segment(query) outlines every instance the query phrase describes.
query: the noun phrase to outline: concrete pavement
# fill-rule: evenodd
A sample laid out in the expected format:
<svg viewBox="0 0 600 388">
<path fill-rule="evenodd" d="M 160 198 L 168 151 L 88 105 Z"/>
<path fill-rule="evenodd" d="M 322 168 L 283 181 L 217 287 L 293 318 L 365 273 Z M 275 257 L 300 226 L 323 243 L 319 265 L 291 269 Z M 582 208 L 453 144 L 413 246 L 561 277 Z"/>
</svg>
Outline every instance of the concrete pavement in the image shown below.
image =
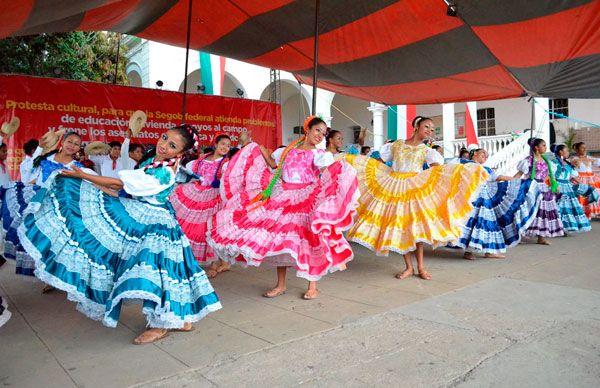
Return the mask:
<svg viewBox="0 0 600 388">
<path fill-rule="evenodd" d="M 307 283 L 288 274 L 289 292 L 276 299 L 263 299 L 260 294 L 275 283 L 274 269 L 235 268 L 212 282 L 225 307 L 197 324 L 194 333 L 174 333 L 154 345 L 134 346 L 130 342 L 146 325 L 138 304 L 125 305 L 118 329 L 108 329 L 78 313 L 62 292 L 40 295 L 42 284 L 13 275 L 14 265 L 8 263 L 0 274 L 1 293 L 7 295 L 13 317 L 0 331 L 0 385 L 18 387 L 141 387 L 264 386 L 373 386 L 598 387 L 600 381 L 600 222 L 593 222 L 593 232 L 553 240 L 551 248 L 528 243 L 510 250 L 508 260 L 463 260 L 457 251 L 425 252 L 432 282 L 412 278 L 400 281 L 392 277 L 401 267 L 401 257 L 378 258 L 360 246 L 355 246 L 356 257 L 347 270 L 319 281 L 320 298 L 311 302 L 299 299 Z"/>
</svg>

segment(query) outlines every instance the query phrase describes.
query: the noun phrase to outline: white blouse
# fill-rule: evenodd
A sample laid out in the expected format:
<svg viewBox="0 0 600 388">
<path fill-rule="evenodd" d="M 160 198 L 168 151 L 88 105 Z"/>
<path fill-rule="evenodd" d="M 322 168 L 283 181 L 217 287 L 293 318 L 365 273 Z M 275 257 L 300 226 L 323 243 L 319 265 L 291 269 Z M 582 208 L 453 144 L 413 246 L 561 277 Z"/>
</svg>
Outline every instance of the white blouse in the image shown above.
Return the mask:
<svg viewBox="0 0 600 388">
<path fill-rule="evenodd" d="M 586 173 L 592 173 L 593 171 L 593 167 L 600 167 L 600 159 L 587 156 L 591 161 L 587 163 L 582 162 L 579 157 L 575 156 L 574 155 L 571 159 L 571 160 L 579 162 L 577 167 L 575 169 L 576 171 Z"/>
<path fill-rule="evenodd" d="M 118 172 L 119 177 L 124 185 L 123 189 L 129 194 L 135 197 L 141 198 L 150 203 L 157 204 L 161 204 L 162 202 L 156 199 L 156 195 L 171 187 L 175 182 L 175 174 L 169 167 L 170 177 L 169 182 L 162 185 L 156 177 L 145 173 L 143 169 L 131 170 L 122 170 Z"/>
</svg>

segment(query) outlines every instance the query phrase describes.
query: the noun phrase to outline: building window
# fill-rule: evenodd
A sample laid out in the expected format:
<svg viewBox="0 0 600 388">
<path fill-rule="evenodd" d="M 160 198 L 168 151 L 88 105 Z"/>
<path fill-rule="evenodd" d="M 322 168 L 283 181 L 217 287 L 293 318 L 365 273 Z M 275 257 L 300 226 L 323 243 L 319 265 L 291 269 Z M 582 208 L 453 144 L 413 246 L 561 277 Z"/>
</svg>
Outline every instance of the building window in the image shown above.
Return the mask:
<svg viewBox="0 0 600 388">
<path fill-rule="evenodd" d="M 568 99 L 549 99 L 549 120 L 564 118 L 561 116 L 568 116 Z M 555 116 L 555 113 L 560 114 Z"/>
<path fill-rule="evenodd" d="M 359 126 L 352 126 L 351 129 L 352 129 L 353 137 L 353 144 L 358 144 L 359 142 L 360 133 L 361 127 Z"/>
<path fill-rule="evenodd" d="M 494 108 L 484 108 L 477 110 L 477 116 L 478 136 L 491 136 L 495 135 L 495 112 Z"/>
<path fill-rule="evenodd" d="M 295 126 L 293 129 L 293 133 L 297 135 L 302 135 L 304 134 L 304 130 L 302 126 Z"/>
</svg>

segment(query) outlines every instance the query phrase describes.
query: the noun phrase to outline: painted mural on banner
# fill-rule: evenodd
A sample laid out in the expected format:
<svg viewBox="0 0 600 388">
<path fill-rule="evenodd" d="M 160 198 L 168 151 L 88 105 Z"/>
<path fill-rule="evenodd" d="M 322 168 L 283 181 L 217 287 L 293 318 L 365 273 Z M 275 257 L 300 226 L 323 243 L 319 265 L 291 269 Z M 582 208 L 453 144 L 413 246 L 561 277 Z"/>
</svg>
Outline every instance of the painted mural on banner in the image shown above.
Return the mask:
<svg viewBox="0 0 600 388">
<path fill-rule="evenodd" d="M 4 140 L 10 150 L 7 163 L 14 179 L 23 156 L 23 144 L 34 137 L 38 139 L 49 130 L 63 130 L 80 133 L 83 142 L 123 140 L 130 116 L 136 110 L 143 110 L 147 116 L 147 121 L 143 129 L 131 142 L 154 144 L 164 130 L 182 123 L 182 93 L 108 84 L 14 75 L 0 75 L 0 122 L 7 122 L 17 115 L 21 123 L 17 132 Z M 230 136 L 235 145 L 241 132 L 251 132 L 253 139 L 268 148 L 276 148 L 281 142 L 281 110 L 278 104 L 263 101 L 196 94 L 187 94 L 185 123 L 195 126 L 199 132 L 201 145 L 210 145 L 221 132 Z"/>
</svg>

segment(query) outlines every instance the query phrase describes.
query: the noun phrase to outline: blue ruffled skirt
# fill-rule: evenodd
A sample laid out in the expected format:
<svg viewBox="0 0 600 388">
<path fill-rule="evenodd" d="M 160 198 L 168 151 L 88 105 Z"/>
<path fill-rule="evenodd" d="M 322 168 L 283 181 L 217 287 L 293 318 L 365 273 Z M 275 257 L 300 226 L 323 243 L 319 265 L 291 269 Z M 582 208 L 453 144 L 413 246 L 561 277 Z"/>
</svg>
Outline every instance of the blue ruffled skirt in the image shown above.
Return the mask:
<svg viewBox="0 0 600 388">
<path fill-rule="evenodd" d="M 105 194 L 88 182 L 78 179 L 57 177 L 49 186 L 39 189 L 26 211 L 18 233 L 22 245 L 35 261 L 35 275 L 46 283 L 67 292 L 69 299 L 78 303 L 78 310 L 93 319 L 102 321 L 106 326 L 115 327 L 118 322 L 123 299 L 141 299 L 149 327 L 166 328 L 181 328 L 187 322 L 198 321 L 207 314 L 221 308 L 218 298 L 202 269 L 196 262 L 188 241 L 178 224 L 169 205 L 153 205 L 140 200 L 115 197 Z"/>
<path fill-rule="evenodd" d="M 531 180 L 516 180 L 496 182 L 488 182 L 482 187 L 478 198 L 473 202 L 474 208 L 463 230 L 457 246 L 470 251 L 478 251 L 488 253 L 504 253 L 507 249 L 519 243 L 522 233 L 528 228 L 535 217 L 539 207 L 541 198 L 541 193 L 537 184 Z"/>
<path fill-rule="evenodd" d="M 586 232 L 591 230 L 591 225 L 578 199 L 580 195 L 587 198 L 589 203 L 598 202 L 598 195 L 595 189 L 586 184 L 576 185 L 567 180 L 562 179 L 558 179 L 559 188 L 560 192 L 560 196 L 557 203 L 564 229 L 570 232 Z"/>
<path fill-rule="evenodd" d="M 30 185 L 26 185 L 21 182 L 15 182 L 11 187 L 6 190 L 1 209 L 2 225 L 5 236 L 4 256 L 11 259 L 16 259 L 16 273 L 21 275 L 34 276 L 34 261 L 23 248 L 18 237 L 17 230 L 21 223 L 23 214 L 27 206 L 32 199 L 38 187 Z"/>
</svg>

